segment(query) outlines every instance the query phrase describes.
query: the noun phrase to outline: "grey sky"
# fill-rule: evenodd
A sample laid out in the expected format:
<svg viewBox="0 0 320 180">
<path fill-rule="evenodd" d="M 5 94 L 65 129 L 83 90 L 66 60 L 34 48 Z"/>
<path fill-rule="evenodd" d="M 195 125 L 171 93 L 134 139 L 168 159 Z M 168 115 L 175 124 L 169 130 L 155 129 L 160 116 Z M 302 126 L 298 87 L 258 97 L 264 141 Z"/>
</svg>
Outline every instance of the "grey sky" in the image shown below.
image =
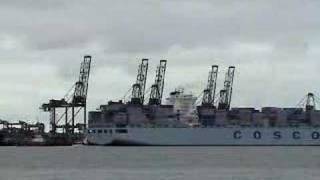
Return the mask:
<svg viewBox="0 0 320 180">
<path fill-rule="evenodd" d="M 166 94 L 179 85 L 185 86 L 187 91 L 193 91 L 197 96 L 203 88 L 210 65 L 220 64 L 219 89 L 224 78 L 224 72 L 229 65 L 236 65 L 236 74 L 234 86 L 234 106 L 294 106 L 309 91 L 319 92 L 320 42 L 320 2 L 314 0 L 306 1 L 289 0 L 251 1 L 208 1 L 150 1 L 123 1 L 45 0 L 0 0 L 0 117 L 12 119 L 29 119 L 34 122 L 39 114 L 38 107 L 50 98 L 61 98 L 77 78 L 80 63 L 84 54 L 93 55 L 93 67 L 89 90 L 89 109 L 93 109 L 105 101 L 122 97 L 130 87 L 135 78 L 136 68 L 141 58 L 150 58 L 149 86 L 153 80 L 155 67 L 160 59 L 168 59 L 168 70 L 165 90 Z"/>
</svg>

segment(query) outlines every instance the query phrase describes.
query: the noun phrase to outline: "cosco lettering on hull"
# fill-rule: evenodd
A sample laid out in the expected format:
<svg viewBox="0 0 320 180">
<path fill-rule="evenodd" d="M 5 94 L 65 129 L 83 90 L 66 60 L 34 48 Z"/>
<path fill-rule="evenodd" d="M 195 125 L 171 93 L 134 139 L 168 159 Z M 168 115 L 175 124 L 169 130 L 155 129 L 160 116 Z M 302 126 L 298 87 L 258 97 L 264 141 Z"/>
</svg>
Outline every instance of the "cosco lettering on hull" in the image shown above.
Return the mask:
<svg viewBox="0 0 320 180">
<path fill-rule="evenodd" d="M 263 134 L 263 132 L 257 130 L 251 133 L 250 132 L 250 137 L 257 140 L 261 139 L 265 136 L 267 137 L 272 136 L 273 139 L 279 140 L 283 138 L 283 133 L 280 131 L 275 131 L 271 134 L 269 136 L 269 132 L 268 134 Z M 316 131 L 311 132 L 309 135 L 309 137 L 303 137 L 302 133 L 299 131 L 294 131 L 290 133 L 285 133 L 290 135 L 292 139 L 310 138 L 314 140 L 320 139 L 320 132 Z M 236 139 L 242 139 L 245 133 L 239 130 L 240 131 L 234 131 L 233 134 L 233 138 Z"/>
</svg>

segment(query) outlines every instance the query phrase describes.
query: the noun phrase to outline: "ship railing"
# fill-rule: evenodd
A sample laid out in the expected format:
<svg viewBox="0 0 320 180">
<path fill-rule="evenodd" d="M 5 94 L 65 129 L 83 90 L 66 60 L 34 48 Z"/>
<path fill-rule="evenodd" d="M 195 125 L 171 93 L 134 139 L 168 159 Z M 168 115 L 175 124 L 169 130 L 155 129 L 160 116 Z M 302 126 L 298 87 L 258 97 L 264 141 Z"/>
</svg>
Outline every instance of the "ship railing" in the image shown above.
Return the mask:
<svg viewBox="0 0 320 180">
<path fill-rule="evenodd" d="M 147 125 L 129 125 L 126 127 L 131 128 L 186 128 L 187 126 L 176 125 L 172 124 L 147 124 L 149 125 L 145 124 Z"/>
<path fill-rule="evenodd" d="M 109 125 L 100 126 L 94 125 L 96 126 L 91 126 L 90 129 L 109 128 L 196 128 L 194 129 L 199 128 L 320 128 L 320 125 L 316 125 L 298 124 L 300 125 L 294 124 L 290 124 L 274 126 L 262 125 L 252 124 L 254 125 L 237 125 L 233 124 L 217 125 L 207 125 L 191 126 L 185 125 L 187 126 L 182 125 L 170 124 L 131 124 L 119 126 L 115 125 Z"/>
</svg>

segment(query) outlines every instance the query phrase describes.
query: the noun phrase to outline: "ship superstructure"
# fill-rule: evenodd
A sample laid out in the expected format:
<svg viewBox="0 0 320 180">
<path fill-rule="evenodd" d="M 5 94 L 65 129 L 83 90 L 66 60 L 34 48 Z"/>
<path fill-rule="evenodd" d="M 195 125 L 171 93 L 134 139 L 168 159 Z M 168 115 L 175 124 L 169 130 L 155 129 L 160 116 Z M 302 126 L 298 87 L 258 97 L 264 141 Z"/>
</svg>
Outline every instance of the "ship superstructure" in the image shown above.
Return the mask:
<svg viewBox="0 0 320 180">
<path fill-rule="evenodd" d="M 166 99 L 166 103 L 167 105 L 171 105 L 173 106 L 173 110 L 176 114 L 176 118 L 183 123 L 193 123 L 197 122 L 197 117 L 196 112 L 195 110 L 197 97 L 195 96 L 191 93 L 185 93 L 183 88 L 178 88 L 176 89 L 169 94 L 171 95 L 167 98 Z"/>
<path fill-rule="evenodd" d="M 290 107 L 286 108 L 272 107 L 264 107 L 260 110 L 249 107 L 231 107 L 232 89 L 235 71 L 235 66 L 230 66 L 227 70 L 222 90 L 216 93 L 216 87 L 218 76 L 218 65 L 213 65 L 210 70 L 207 85 L 204 89 L 201 99 L 201 104 L 196 106 L 197 97 L 190 94 L 185 94 L 183 89 L 177 89 L 169 94 L 171 95 L 166 99 L 166 103 L 162 105 L 162 97 L 164 86 L 167 61 L 161 60 L 157 70 L 154 84 L 151 87 L 151 91 L 149 101 L 145 100 L 145 90 L 147 75 L 148 63 L 148 59 L 143 59 L 138 69 L 137 82 L 133 85 L 131 101 L 127 102 L 119 101 L 113 102 L 112 100 L 105 105 L 101 105 L 98 110 L 89 112 L 89 126 L 86 140 L 88 144 L 107 145 L 117 144 L 136 145 L 320 145 L 320 111 L 316 110 L 315 95 L 309 92 L 305 99 L 303 107 Z"/>
</svg>

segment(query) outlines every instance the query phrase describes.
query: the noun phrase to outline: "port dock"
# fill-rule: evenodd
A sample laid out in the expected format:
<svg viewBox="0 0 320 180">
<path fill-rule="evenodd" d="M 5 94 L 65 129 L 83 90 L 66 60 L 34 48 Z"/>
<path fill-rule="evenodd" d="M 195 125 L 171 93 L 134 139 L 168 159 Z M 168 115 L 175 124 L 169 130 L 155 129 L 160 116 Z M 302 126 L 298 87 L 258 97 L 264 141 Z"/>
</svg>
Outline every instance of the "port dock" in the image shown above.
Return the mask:
<svg viewBox="0 0 320 180">
<path fill-rule="evenodd" d="M 7 120 L 0 120 L 0 145 L 5 146 L 61 146 L 70 145 L 82 142 L 87 125 L 87 115 L 86 111 L 87 103 L 88 84 L 91 66 L 91 55 L 85 55 L 81 63 L 80 68 L 79 79 L 72 86 L 63 98 L 57 99 L 49 99 L 49 102 L 43 103 L 40 108 L 44 112 L 49 113 L 49 132 L 45 132 L 45 124 L 39 123 L 32 124 L 22 121 L 15 122 Z"/>
</svg>

